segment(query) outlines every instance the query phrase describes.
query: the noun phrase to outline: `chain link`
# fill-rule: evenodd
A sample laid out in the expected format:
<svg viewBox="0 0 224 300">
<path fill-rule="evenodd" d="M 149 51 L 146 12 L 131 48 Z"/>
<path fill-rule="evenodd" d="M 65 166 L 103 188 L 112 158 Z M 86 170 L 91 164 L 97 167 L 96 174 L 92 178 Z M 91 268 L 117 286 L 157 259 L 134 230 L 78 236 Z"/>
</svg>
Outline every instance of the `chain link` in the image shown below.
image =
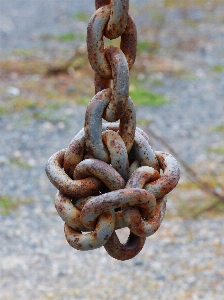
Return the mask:
<svg viewBox="0 0 224 300">
<path fill-rule="evenodd" d="M 146 238 L 157 231 L 163 219 L 166 208 L 167 194 L 177 185 L 180 174 L 177 162 L 170 154 L 152 150 L 148 135 L 142 130 L 136 127 L 136 118 L 134 105 L 132 100 L 129 96 L 129 72 L 135 60 L 137 38 L 136 27 L 132 17 L 128 14 L 129 0 L 95 0 L 96 11 L 90 19 L 87 30 L 87 46 L 89 61 L 95 73 L 95 95 L 87 106 L 84 127 L 74 138 L 66 149 L 59 151 L 50 157 L 46 166 L 46 172 L 50 180 L 58 190 L 55 199 L 55 207 L 59 215 L 65 223 L 64 228 L 66 239 L 73 248 L 84 251 L 91 250 L 104 246 L 109 255 L 120 260 L 131 259 L 139 253 L 144 245 Z M 131 230 L 126 244 L 121 244 L 115 230 L 127 227 Z M 114 46 L 104 47 L 104 37 L 111 39 L 121 37 L 120 49 Z M 102 119 L 103 119 L 110 123 L 102 123 Z"/>
<path fill-rule="evenodd" d="M 111 12 L 111 5 L 100 7 L 91 18 L 88 25 L 87 32 L 87 47 L 89 60 L 92 67 L 94 71 L 104 78 L 112 79 L 112 71 L 109 63 L 106 57 L 106 51 L 107 47 L 104 47 L 104 42 L 103 38 L 106 27 L 110 18 Z M 127 24 L 124 31 L 121 36 L 121 40 L 120 47 L 126 58 L 128 65 L 129 69 L 131 68 L 135 60 L 136 55 L 137 35 L 136 27 L 132 17 L 128 14 L 127 20 Z M 113 24 L 113 28 L 120 28 L 119 22 L 118 24 Z"/>
</svg>

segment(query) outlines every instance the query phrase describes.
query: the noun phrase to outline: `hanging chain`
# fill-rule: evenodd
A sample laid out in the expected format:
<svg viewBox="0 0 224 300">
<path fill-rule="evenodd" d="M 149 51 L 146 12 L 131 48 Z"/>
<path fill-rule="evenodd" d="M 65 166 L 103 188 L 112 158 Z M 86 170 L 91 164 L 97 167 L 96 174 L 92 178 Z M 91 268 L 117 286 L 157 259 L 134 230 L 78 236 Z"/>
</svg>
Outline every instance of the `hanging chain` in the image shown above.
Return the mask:
<svg viewBox="0 0 224 300">
<path fill-rule="evenodd" d="M 89 61 L 95 73 L 95 95 L 87 107 L 85 118 L 85 126 L 74 138 L 66 149 L 59 151 L 50 157 L 46 166 L 46 172 L 50 180 L 58 190 L 55 199 L 55 206 L 58 213 L 65 223 L 64 229 L 66 238 L 69 244 L 77 250 L 91 250 L 104 246 L 109 255 L 119 260 L 131 259 L 139 253 L 143 247 L 146 238 L 156 232 L 162 222 L 166 207 L 166 196 L 177 184 L 180 176 L 177 161 L 170 154 L 153 150 L 149 144 L 149 138 L 144 131 L 136 127 L 136 118 L 134 105 L 132 100 L 129 96 L 129 72 L 135 60 L 137 37 L 136 27 L 132 17 L 128 14 L 129 0 L 95 0 L 96 10 L 89 22 L 87 32 L 87 46 Z M 127 227 L 131 230 L 126 244 L 121 244 L 115 230 Z M 104 47 L 104 36 L 110 39 L 121 37 L 120 48 L 112 46 Z M 102 119 L 103 119 L 110 123 L 102 123 Z"/>
</svg>

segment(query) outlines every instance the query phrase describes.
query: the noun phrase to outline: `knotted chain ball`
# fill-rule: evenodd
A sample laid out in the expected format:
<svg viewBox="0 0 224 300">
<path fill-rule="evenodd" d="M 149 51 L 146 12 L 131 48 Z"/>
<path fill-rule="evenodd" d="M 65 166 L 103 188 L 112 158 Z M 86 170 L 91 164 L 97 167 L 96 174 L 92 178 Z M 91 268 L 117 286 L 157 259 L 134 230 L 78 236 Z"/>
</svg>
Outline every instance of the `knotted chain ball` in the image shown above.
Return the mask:
<svg viewBox="0 0 224 300">
<path fill-rule="evenodd" d="M 163 219 L 166 208 L 167 194 L 177 185 L 180 175 L 177 162 L 172 155 L 158 151 L 153 151 L 149 143 L 149 138 L 145 132 L 136 126 L 136 116 L 133 101 L 128 95 L 129 85 L 129 70 L 135 61 L 137 36 L 136 29 L 133 19 L 128 13 L 129 0 L 95 0 L 97 10 L 90 19 L 87 31 L 87 46 L 90 63 L 95 72 L 95 95 L 87 107 L 85 118 L 85 126 L 74 138 L 66 149 L 61 150 L 51 156 L 46 166 L 46 172 L 50 181 L 58 190 L 55 199 L 55 206 L 58 213 L 65 223 L 64 230 L 67 241 L 75 249 L 84 251 L 91 250 L 104 246 L 109 255 L 119 260 L 127 260 L 132 258 L 140 252 L 144 245 L 146 238 L 157 231 Z M 126 243 L 121 244 L 115 231 L 125 227 L 129 228 L 130 234 Z M 120 49 L 112 46 L 104 47 L 103 36 L 113 39 L 121 36 Z M 102 119 L 108 122 L 102 124 Z"/>
</svg>

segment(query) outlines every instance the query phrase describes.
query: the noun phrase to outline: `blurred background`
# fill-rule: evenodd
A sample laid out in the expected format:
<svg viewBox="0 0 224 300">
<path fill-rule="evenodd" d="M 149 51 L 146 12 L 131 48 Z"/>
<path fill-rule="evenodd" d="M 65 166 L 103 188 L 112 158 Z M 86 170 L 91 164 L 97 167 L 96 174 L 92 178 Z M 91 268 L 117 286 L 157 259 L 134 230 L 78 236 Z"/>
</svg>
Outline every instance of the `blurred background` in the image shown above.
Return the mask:
<svg viewBox="0 0 224 300">
<path fill-rule="evenodd" d="M 67 147 L 72 139 L 83 126 L 86 106 L 94 95 L 94 74 L 87 59 L 86 40 L 86 30 L 90 17 L 95 11 L 93 0 L 67 0 L 59 2 L 55 0 L 22 0 L 6 1 L 0 0 L 0 128 L 1 132 L 0 147 L 0 211 L 1 225 L 0 232 L 1 254 L 0 273 L 1 279 L 0 299 L 40 300 L 99 299 L 209 299 L 224 300 L 224 285 L 224 179 L 224 0 L 193 0 L 189 1 L 165 0 L 130 0 L 130 12 L 136 23 L 138 34 L 137 57 L 134 65 L 130 72 L 130 94 L 136 106 L 137 124 L 149 135 L 152 149 L 169 152 L 178 160 L 181 170 L 181 179 L 176 189 L 168 195 L 167 211 L 163 223 L 157 233 L 147 239 L 146 245 L 137 257 L 130 261 L 121 263 L 109 257 L 103 248 L 88 252 L 80 252 L 73 249 L 67 244 L 63 232 L 63 222 L 54 209 L 54 196 L 56 191 L 45 175 L 44 167 L 49 157 L 57 151 Z M 119 46 L 119 39 L 111 41 L 105 39 L 105 44 Z M 119 233 L 124 241 L 128 233 L 124 230 Z"/>
</svg>

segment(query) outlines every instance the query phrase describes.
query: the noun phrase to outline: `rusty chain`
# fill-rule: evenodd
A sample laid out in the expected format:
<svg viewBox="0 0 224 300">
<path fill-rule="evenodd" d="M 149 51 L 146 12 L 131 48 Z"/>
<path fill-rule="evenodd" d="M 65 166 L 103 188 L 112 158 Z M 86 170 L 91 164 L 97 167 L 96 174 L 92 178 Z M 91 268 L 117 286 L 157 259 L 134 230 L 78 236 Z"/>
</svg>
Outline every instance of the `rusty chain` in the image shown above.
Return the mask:
<svg viewBox="0 0 224 300">
<path fill-rule="evenodd" d="M 85 126 L 74 138 L 66 149 L 59 151 L 50 157 L 46 166 L 46 172 L 51 182 L 58 190 L 55 199 L 55 206 L 58 213 L 65 223 L 64 229 L 66 238 L 69 244 L 76 249 L 85 251 L 94 249 L 104 246 L 109 255 L 119 260 L 131 259 L 139 253 L 143 247 L 146 238 L 156 232 L 162 222 L 166 207 L 167 195 L 177 184 L 180 176 L 177 161 L 170 154 L 158 151 L 153 151 L 149 143 L 149 138 L 145 132 L 136 126 L 136 119 L 133 101 L 129 96 L 129 71 L 135 61 L 137 37 L 135 24 L 132 18 L 128 13 L 129 0 L 95 0 L 96 11 L 89 21 L 87 32 L 87 46 L 89 61 L 95 73 L 95 95 L 87 107 L 85 118 Z M 131 230 L 126 244 L 121 244 L 115 230 L 127 227 Z M 121 37 L 120 49 L 112 46 L 104 47 L 104 36 L 110 39 Z M 102 123 L 102 119 L 103 119 L 110 123 Z"/>
</svg>

